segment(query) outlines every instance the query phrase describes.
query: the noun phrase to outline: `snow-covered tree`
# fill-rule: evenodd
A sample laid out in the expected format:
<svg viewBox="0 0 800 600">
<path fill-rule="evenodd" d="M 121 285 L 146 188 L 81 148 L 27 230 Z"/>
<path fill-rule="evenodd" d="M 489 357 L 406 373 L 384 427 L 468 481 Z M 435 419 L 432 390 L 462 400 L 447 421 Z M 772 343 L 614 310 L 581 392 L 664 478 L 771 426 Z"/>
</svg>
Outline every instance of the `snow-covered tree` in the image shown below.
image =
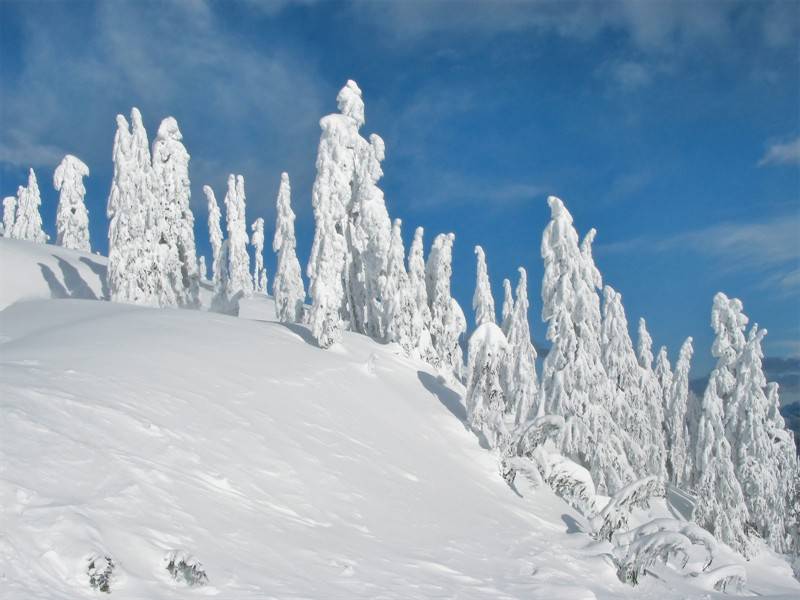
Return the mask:
<svg viewBox="0 0 800 600">
<path fill-rule="evenodd" d="M 415 341 L 415 353 L 423 360 L 435 367 L 439 367 L 439 357 L 434 347 L 430 331 L 431 323 L 431 313 L 428 301 L 423 243 L 424 228 L 417 227 L 409 252 L 408 261 L 409 293 L 415 304 L 416 308 L 412 337 Z"/>
<path fill-rule="evenodd" d="M 508 336 L 508 331 L 510 326 L 511 320 L 514 310 L 514 302 L 510 280 L 506 278 L 503 281 L 504 299 L 502 307 L 501 322 L 501 327 L 504 333 Z"/>
<path fill-rule="evenodd" d="M 282 322 L 302 322 L 305 294 L 300 267 L 295 250 L 296 246 L 295 231 L 294 227 L 295 215 L 291 207 L 291 192 L 289 176 L 284 171 L 281 175 L 281 181 L 277 198 L 275 234 L 273 240 L 273 251 L 277 253 L 277 264 L 275 276 L 273 280 L 273 293 L 276 311 L 276 318 Z"/>
<path fill-rule="evenodd" d="M 348 244 L 347 261 L 348 303 L 350 307 L 351 328 L 380 340 L 387 339 L 389 323 L 384 320 L 388 314 L 381 295 L 381 278 L 385 276 L 390 243 L 392 225 L 385 205 L 384 194 L 377 184 L 382 175 L 381 162 L 385 157 L 385 144 L 379 136 L 371 134 L 368 143 L 359 136 L 357 142 L 352 202 L 348 210 L 348 225 L 347 238 Z"/>
<path fill-rule="evenodd" d="M 667 401 L 672 374 L 666 352 L 666 348 L 662 347 L 657 360 L 655 369 L 653 369 L 652 339 L 647 329 L 645 319 L 639 318 L 637 356 L 640 367 L 642 399 L 641 403 L 644 409 L 648 425 L 647 433 L 648 438 L 642 447 L 647 457 L 647 472 L 658 476 L 662 482 L 667 480 L 666 463 L 666 442 L 663 429 L 664 417 L 664 408 Z"/>
<path fill-rule="evenodd" d="M 16 214 L 16 206 L 17 200 L 15 196 L 8 196 L 3 199 L 3 237 L 12 237 L 12 233 Z"/>
<path fill-rule="evenodd" d="M 528 317 L 529 303 L 527 291 L 527 274 L 524 268 L 518 267 L 519 277 L 516 292 L 516 300 L 513 304 L 506 334 L 508 342 L 508 357 L 506 363 L 508 370 L 507 382 L 506 414 L 516 428 L 522 427 L 529 418 L 543 415 L 544 407 L 539 397 L 537 376 L 535 363 L 537 354 L 532 342 Z"/>
<path fill-rule="evenodd" d="M 467 387 L 465 399 L 468 423 L 475 432 L 484 436 L 490 448 L 504 448 L 510 439 L 504 416 L 506 403 L 505 392 L 508 386 L 503 380 L 503 366 L 508 354 L 508 343 L 502 331 L 495 323 L 488 321 L 478 327 L 470 338 L 468 350 Z"/>
<path fill-rule="evenodd" d="M 157 203 L 153 191 L 153 180 L 150 150 L 140 112 L 134 107 L 131 112 L 131 124 L 121 115 L 117 115 L 117 131 L 115 136 L 113 154 L 114 170 L 107 208 L 107 215 L 109 219 L 109 247 L 108 280 L 111 299 L 120 302 L 155 305 L 166 305 L 170 299 L 161 297 L 172 288 L 164 283 L 163 271 L 161 267 L 162 258 L 157 251 L 156 212 Z"/>
<path fill-rule="evenodd" d="M 190 204 L 191 191 L 188 170 L 190 156 L 182 142 L 182 136 L 175 117 L 166 117 L 160 124 L 152 149 L 153 183 L 156 200 L 156 215 L 154 225 L 157 229 L 159 252 L 168 257 L 168 264 L 165 268 L 171 291 L 179 306 L 195 308 L 199 306 L 199 280 L 194 232 L 194 219 Z"/>
<path fill-rule="evenodd" d="M 53 181 L 54 188 L 60 192 L 56 218 L 57 238 L 57 244 L 66 248 L 83 251 L 90 252 L 89 217 L 84 201 L 86 190 L 83 183 L 83 178 L 89 176 L 89 167 L 75 156 L 67 154 L 62 160 L 54 172 Z"/>
<path fill-rule="evenodd" d="M 475 315 L 476 328 L 485 323 L 495 323 L 496 317 L 494 300 L 490 285 L 484 251 L 481 246 L 475 246 L 474 251 L 477 257 L 477 278 L 476 285 L 473 297 L 473 308 Z"/>
<path fill-rule="evenodd" d="M 418 332 L 416 322 L 417 316 L 416 303 L 410 288 L 408 275 L 405 266 L 405 252 L 401 232 L 402 221 L 396 218 L 393 225 L 385 276 L 381 278 L 381 291 L 382 305 L 387 312 L 383 319 L 387 324 L 387 339 L 398 343 L 403 349 L 407 355 L 411 355 L 416 348 Z"/>
<path fill-rule="evenodd" d="M 241 175 L 235 176 L 231 174 L 228 178 L 228 189 L 225 197 L 228 253 L 228 284 L 226 288 L 227 301 L 232 304 L 232 310 L 238 315 L 238 303 L 241 298 L 249 297 L 253 291 L 253 280 L 250 273 L 249 256 L 247 251 L 248 237 L 246 229 L 246 200 L 244 186 L 244 179 Z"/>
<path fill-rule="evenodd" d="M 459 341 L 460 337 L 466 330 L 466 322 L 462 309 L 451 295 L 450 286 L 452 271 L 452 248 L 455 237 L 453 233 L 437 235 L 433 243 L 426 266 L 426 286 L 431 315 L 431 337 L 441 365 L 444 370 L 460 379 L 463 371 L 463 355 Z"/>
<path fill-rule="evenodd" d="M 221 219 L 221 213 L 214 192 L 210 186 L 204 185 L 203 190 L 207 200 L 208 210 L 208 224 L 210 244 L 212 249 L 212 274 L 211 281 L 217 283 L 220 279 L 220 269 L 221 271 L 220 258 L 221 249 L 223 242 L 223 235 L 220 223 Z"/>
<path fill-rule="evenodd" d="M 716 335 L 711 354 L 719 361 L 710 376 L 703 398 L 697 429 L 697 438 L 694 442 L 695 451 L 694 470 L 692 481 L 697 500 L 693 517 L 696 522 L 746 556 L 753 551 L 746 532 L 749 516 L 742 489 L 736 475 L 730 444 L 726 435 L 726 418 L 736 381 L 736 364 L 745 344 L 744 329 L 748 319 L 742 312 L 741 301 L 729 298 L 719 292 L 714 298 L 711 323 Z"/>
<path fill-rule="evenodd" d="M 611 410 L 614 420 L 629 434 L 623 438 L 628 459 L 638 476 L 661 475 L 658 465 L 659 449 L 651 430 L 656 428 L 656 435 L 661 436 L 661 419 L 651 423 L 647 409 L 648 395 L 655 395 L 657 402 L 661 402 L 660 389 L 648 382 L 647 372 L 639 365 L 628 330 L 628 324 L 620 294 L 608 285 L 603 289 L 604 299 L 602 310 L 601 339 L 601 357 L 603 366 L 616 391 Z"/>
<path fill-rule="evenodd" d="M 267 294 L 267 275 L 264 266 L 263 255 L 264 243 L 265 239 L 264 234 L 264 219 L 259 216 L 251 225 L 252 236 L 251 237 L 251 243 L 254 249 L 255 264 L 253 274 L 253 286 L 256 293 Z"/>
<path fill-rule="evenodd" d="M 664 411 L 664 419 L 666 439 L 666 467 L 669 481 L 675 485 L 684 485 L 685 473 L 689 450 L 689 433 L 687 421 L 687 412 L 689 401 L 689 375 L 693 350 L 693 337 L 688 337 L 681 346 L 668 396 L 666 400 Z"/>
<path fill-rule="evenodd" d="M 198 258 L 198 268 L 199 274 L 201 281 L 208 281 L 208 271 L 205 256 L 201 255 Z"/>
<path fill-rule="evenodd" d="M 339 340 L 346 321 L 350 319 L 349 309 L 346 299 L 345 277 L 348 270 L 348 241 L 346 237 L 348 226 L 348 212 L 352 199 L 354 174 L 356 165 L 356 148 L 359 139 L 358 130 L 364 121 L 364 108 L 360 90 L 355 82 L 349 80 L 336 98 L 340 112 L 321 118 L 320 125 L 322 130 L 316 163 L 317 174 L 312 191 L 312 203 L 315 220 L 315 233 L 307 273 L 310 280 L 309 292 L 312 302 L 309 318 L 312 334 L 322 348 L 327 348 Z"/>
<path fill-rule="evenodd" d="M 673 378 L 673 374 L 666 347 L 662 346 L 659 350 L 653 372 L 660 388 L 662 400 L 669 395 L 671 389 Z M 663 405 L 663 400 L 659 404 Z"/>
<path fill-rule="evenodd" d="M 777 480 L 776 494 L 767 500 L 774 504 L 770 511 L 782 515 L 782 519 L 768 535 L 768 539 L 773 548 L 780 552 L 792 552 L 795 558 L 795 571 L 800 550 L 800 463 L 797 456 L 794 435 L 787 427 L 780 411 L 779 387 L 777 383 L 771 382 L 767 384 L 766 393 L 768 410 L 767 417 L 767 432 L 772 444 L 771 463 L 774 476 Z M 783 532 L 783 540 L 780 540 L 781 528 Z"/>
<path fill-rule="evenodd" d="M 558 198 L 552 196 L 547 200 L 551 210 L 551 220 L 544 231 L 541 248 L 544 263 L 542 319 L 548 324 L 547 339 L 553 344 L 543 364 L 541 392 L 545 402 L 545 413 L 564 416 L 566 423 L 562 444 L 563 452 L 588 467 L 600 493 L 614 493 L 636 477 L 627 459 L 623 439 L 625 434 L 611 416 L 613 389 L 601 362 L 600 334 L 601 324 L 598 289 L 603 283 L 591 257 L 591 245 L 595 230 L 590 231 L 581 246 L 569 212 Z"/>
<path fill-rule="evenodd" d="M 646 322 L 644 318 L 639 318 L 638 333 L 637 356 L 639 363 L 641 367 L 649 370 L 652 369 L 653 361 L 652 344 L 653 346 L 652 338 L 649 333 L 646 326 Z"/>
<path fill-rule="evenodd" d="M 20 186 L 18 191 L 16 215 L 12 230 L 12 238 L 40 243 L 46 243 L 48 237 L 42 229 L 42 221 L 40 213 L 41 198 L 37 180 L 34 170 L 30 168 L 27 187 Z"/>
<path fill-rule="evenodd" d="M 211 304 L 211 310 L 220 313 L 227 314 L 238 315 L 238 305 L 232 301 L 228 294 L 230 288 L 229 255 L 229 239 L 222 242 L 219 253 L 219 266 L 217 275 L 214 284 L 214 293 Z"/>
</svg>

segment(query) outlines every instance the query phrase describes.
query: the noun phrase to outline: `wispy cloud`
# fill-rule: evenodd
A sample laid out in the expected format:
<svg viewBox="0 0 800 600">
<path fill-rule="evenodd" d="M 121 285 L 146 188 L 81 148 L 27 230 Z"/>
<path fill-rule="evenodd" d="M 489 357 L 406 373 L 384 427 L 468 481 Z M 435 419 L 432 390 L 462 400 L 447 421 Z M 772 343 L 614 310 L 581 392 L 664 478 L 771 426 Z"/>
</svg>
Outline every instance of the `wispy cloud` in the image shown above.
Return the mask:
<svg viewBox="0 0 800 600">
<path fill-rule="evenodd" d="M 768 147 L 765 153 L 758 163 L 758 166 L 777 165 L 800 165 L 800 136 L 795 139 L 784 142 L 774 143 Z"/>
</svg>

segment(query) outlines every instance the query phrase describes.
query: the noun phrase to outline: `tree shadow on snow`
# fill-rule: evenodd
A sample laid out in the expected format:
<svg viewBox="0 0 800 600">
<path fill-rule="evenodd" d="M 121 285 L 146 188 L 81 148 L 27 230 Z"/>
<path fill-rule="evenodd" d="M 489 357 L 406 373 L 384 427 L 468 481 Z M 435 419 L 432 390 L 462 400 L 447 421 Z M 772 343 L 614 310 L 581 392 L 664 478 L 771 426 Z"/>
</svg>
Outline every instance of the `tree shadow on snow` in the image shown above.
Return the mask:
<svg viewBox="0 0 800 600">
<path fill-rule="evenodd" d="M 311 333 L 311 332 L 306 326 L 296 323 L 290 323 L 278 322 L 278 324 L 283 326 L 290 330 L 293 333 L 297 335 L 306 343 L 315 347 L 319 347 L 318 343 Z"/>
<path fill-rule="evenodd" d="M 463 423 L 466 423 L 466 411 L 461 402 L 461 396 L 455 391 L 447 387 L 446 381 L 441 376 L 437 377 L 423 371 L 418 371 L 418 377 L 424 388 L 437 397 L 440 402 L 457 418 Z"/>
<path fill-rule="evenodd" d="M 38 263 L 44 279 L 47 283 L 50 290 L 51 298 L 57 299 L 68 298 L 69 294 L 62 284 L 58 280 L 51 268 L 43 263 Z"/>
<path fill-rule="evenodd" d="M 72 265 L 58 256 L 52 255 L 58 262 L 59 267 L 62 272 L 64 284 L 71 298 L 97 300 L 97 296 L 83 279 L 77 269 Z"/>
<path fill-rule="evenodd" d="M 101 291 L 103 300 L 110 300 L 110 295 L 107 279 L 107 267 L 101 263 L 95 262 L 85 257 L 78 259 L 97 275 L 101 282 Z"/>
<path fill-rule="evenodd" d="M 562 521 L 566 524 L 567 527 L 566 534 L 583 533 L 584 530 L 580 523 L 573 517 L 567 514 L 562 514 L 561 517 Z"/>
</svg>

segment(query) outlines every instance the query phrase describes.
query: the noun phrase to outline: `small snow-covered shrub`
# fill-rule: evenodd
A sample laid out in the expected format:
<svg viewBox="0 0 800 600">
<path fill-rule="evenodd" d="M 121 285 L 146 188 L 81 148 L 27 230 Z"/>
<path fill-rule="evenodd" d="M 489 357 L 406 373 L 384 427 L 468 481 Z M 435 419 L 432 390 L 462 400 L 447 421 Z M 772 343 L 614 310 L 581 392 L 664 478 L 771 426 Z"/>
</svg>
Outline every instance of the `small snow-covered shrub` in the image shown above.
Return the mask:
<svg viewBox="0 0 800 600">
<path fill-rule="evenodd" d="M 692 545 L 691 541 L 681 533 L 665 531 L 661 531 L 639 537 L 624 549 L 616 548 L 622 552 L 615 551 L 614 558 L 618 568 L 617 574 L 621 581 L 634 585 L 638 584 L 640 578 L 656 561 L 661 560 L 666 563 L 670 557 L 679 556 L 681 561 L 681 569 L 688 563 L 690 549 Z"/>
<path fill-rule="evenodd" d="M 113 572 L 115 565 L 111 557 L 107 555 L 92 554 L 87 560 L 87 574 L 89 578 L 89 583 L 91 587 L 105 593 L 111 593 L 111 584 L 113 580 Z"/>
<path fill-rule="evenodd" d="M 713 590 L 730 593 L 740 593 L 746 581 L 746 576 L 744 568 L 739 565 L 725 565 L 705 572 L 692 574 L 698 584 L 703 588 L 709 591 Z"/>
<path fill-rule="evenodd" d="M 532 452 L 538 447 L 542 445 L 549 439 L 557 442 L 564 428 L 564 418 L 559 415 L 544 415 L 530 421 L 521 431 L 515 440 L 514 446 L 514 450 L 517 456 L 531 456 Z"/>
<path fill-rule="evenodd" d="M 613 534 L 613 542 L 616 548 L 624 552 L 637 539 L 661 532 L 675 532 L 684 535 L 693 545 L 702 547 L 705 553 L 702 569 L 704 571 L 709 567 L 717 555 L 717 544 L 715 538 L 708 532 L 695 524 L 670 518 L 657 518 L 628 532 L 617 532 Z"/>
<path fill-rule="evenodd" d="M 162 561 L 166 569 L 175 581 L 190 586 L 202 586 L 208 583 L 208 578 L 201 562 L 187 552 L 179 550 L 174 550 L 167 553 Z"/>
<path fill-rule="evenodd" d="M 558 454 L 548 454 L 546 463 L 542 465 L 544 469 L 544 479 L 554 492 L 563 499 L 571 506 L 585 514 L 589 514 L 594 510 L 595 494 L 595 488 L 589 471 L 570 460 Z"/>
<path fill-rule="evenodd" d="M 660 486 L 657 476 L 648 476 L 626 486 L 614 495 L 600 513 L 593 518 L 594 524 L 594 531 L 593 535 L 597 540 L 604 539 L 611 540 L 614 532 L 626 526 L 633 508 L 637 507 L 646 508 L 648 499 L 658 493 Z"/>
</svg>

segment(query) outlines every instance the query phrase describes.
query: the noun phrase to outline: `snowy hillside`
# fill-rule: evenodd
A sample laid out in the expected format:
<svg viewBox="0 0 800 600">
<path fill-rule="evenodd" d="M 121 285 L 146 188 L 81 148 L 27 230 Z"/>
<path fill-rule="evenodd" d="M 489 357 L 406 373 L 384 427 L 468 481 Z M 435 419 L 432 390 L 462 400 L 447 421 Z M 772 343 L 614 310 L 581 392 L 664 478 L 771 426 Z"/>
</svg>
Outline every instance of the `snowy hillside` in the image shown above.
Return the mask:
<svg viewBox="0 0 800 600">
<path fill-rule="evenodd" d="M 646 576 L 636 588 L 620 583 L 610 558 L 611 544 L 590 539 L 586 520 L 544 486 L 534 489 L 519 479 L 514 490 L 498 474 L 497 461 L 464 425 L 463 388 L 446 386 L 425 364 L 403 358 L 399 349 L 346 331 L 342 342 L 325 351 L 317 348 L 305 326 L 274 323 L 270 301 L 251 301 L 239 319 L 201 311 L 157 309 L 85 300 L 104 297 L 104 258 L 45 245 L 2 239 L 0 243 L 0 552 L 0 599 L 99 597 L 88 585 L 87 557 L 111 557 L 115 566 L 110 597 L 158 599 L 217 595 L 221 598 L 543 598 L 552 599 L 717 597 L 697 580 Z M 796 599 L 800 590 L 786 562 L 765 549 L 747 565 L 746 593 Z M 187 552 L 202 563 L 208 585 L 192 589 L 171 580 L 164 561 L 170 551 Z M 657 500 L 651 510 L 653 516 L 669 516 L 678 510 Z M 735 554 L 723 549 L 717 562 L 744 564 Z"/>
</svg>

